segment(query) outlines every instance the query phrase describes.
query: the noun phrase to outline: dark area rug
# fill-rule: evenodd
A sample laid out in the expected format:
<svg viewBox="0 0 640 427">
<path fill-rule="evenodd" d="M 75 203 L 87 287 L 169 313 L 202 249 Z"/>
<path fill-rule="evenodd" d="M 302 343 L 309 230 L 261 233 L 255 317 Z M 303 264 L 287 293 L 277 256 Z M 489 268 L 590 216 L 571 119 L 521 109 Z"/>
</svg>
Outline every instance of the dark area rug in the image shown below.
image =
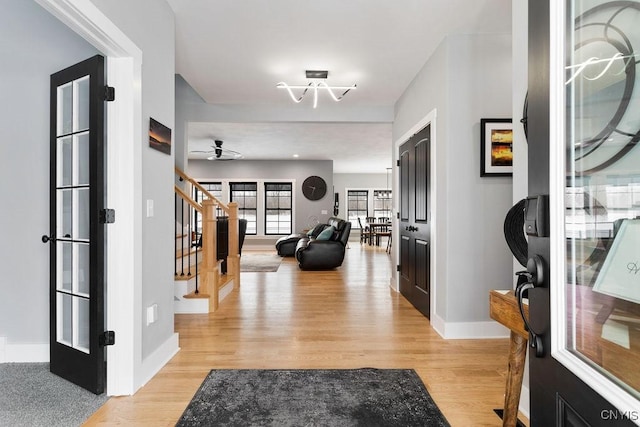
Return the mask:
<svg viewBox="0 0 640 427">
<path fill-rule="evenodd" d="M 450 426 L 413 369 L 378 369 L 366 368 L 342 370 L 212 370 L 208 375 L 179 420 L 176 426 L 364 426 L 426 426 L 431 427 Z"/>
</svg>

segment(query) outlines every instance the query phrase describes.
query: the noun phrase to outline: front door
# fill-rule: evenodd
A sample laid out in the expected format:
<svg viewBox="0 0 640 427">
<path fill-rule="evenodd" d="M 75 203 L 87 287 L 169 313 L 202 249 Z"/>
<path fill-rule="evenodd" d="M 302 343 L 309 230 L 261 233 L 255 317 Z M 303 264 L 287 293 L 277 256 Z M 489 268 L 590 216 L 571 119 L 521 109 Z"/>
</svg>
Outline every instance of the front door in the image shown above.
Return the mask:
<svg viewBox="0 0 640 427">
<path fill-rule="evenodd" d="M 430 140 L 431 126 L 428 125 L 400 146 L 398 155 L 400 171 L 399 238 L 400 292 L 423 314 L 428 318 L 430 317 L 430 207 L 429 203 L 430 191 Z"/>
<path fill-rule="evenodd" d="M 96 56 L 51 75 L 50 161 L 50 236 L 43 236 L 43 241 L 50 242 L 50 371 L 97 394 L 104 392 L 106 369 L 103 336 L 105 320 L 104 301 L 104 222 L 104 200 L 105 196 L 104 171 L 104 106 L 105 96 L 104 57 Z"/>
<path fill-rule="evenodd" d="M 551 233 L 529 236 L 529 259 L 539 256 L 541 268 L 533 269 L 541 282 L 529 292 L 532 331 L 541 336 L 537 351 L 530 354 L 531 426 L 599 426 L 640 424 L 640 257 L 640 222 L 636 218 L 640 216 L 640 147 L 635 147 L 640 138 L 640 75 L 638 67 L 640 47 L 640 1 L 554 0 L 529 2 L 529 196 L 549 195 L 549 214 L 527 212 L 527 220 L 549 220 Z"/>
</svg>

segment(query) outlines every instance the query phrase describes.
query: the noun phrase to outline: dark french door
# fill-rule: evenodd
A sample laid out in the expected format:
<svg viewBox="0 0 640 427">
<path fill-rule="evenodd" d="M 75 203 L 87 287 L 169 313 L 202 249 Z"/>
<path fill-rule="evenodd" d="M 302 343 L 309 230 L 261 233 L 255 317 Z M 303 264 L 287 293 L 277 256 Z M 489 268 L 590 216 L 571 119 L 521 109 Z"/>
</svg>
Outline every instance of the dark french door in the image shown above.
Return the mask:
<svg viewBox="0 0 640 427">
<path fill-rule="evenodd" d="M 428 318 L 430 317 L 430 253 L 431 249 L 430 240 L 430 208 L 429 204 L 430 190 L 430 140 L 431 126 L 428 125 L 400 146 L 398 155 L 399 163 L 400 190 L 399 219 L 399 262 L 400 292 L 423 314 Z"/>
<path fill-rule="evenodd" d="M 549 211 L 527 212 L 527 221 L 549 222 L 551 231 L 529 236 L 529 259 L 539 258 L 532 280 L 537 286 L 529 291 L 531 331 L 541 338 L 530 354 L 531 426 L 612 426 L 640 424 L 640 226 L 640 168 L 640 152 L 636 146 L 640 138 L 640 98 L 638 66 L 640 47 L 640 1 L 562 0 L 529 1 L 529 73 L 528 126 L 529 196 L 549 195 Z"/>
<path fill-rule="evenodd" d="M 50 244 L 50 371 L 96 394 L 104 393 L 106 370 L 104 345 L 108 343 L 105 334 L 104 288 L 105 284 L 105 224 L 108 220 L 104 208 L 105 192 L 104 161 L 105 65 L 103 56 L 96 56 L 51 75 L 50 146 L 50 234 L 42 239 Z"/>
</svg>

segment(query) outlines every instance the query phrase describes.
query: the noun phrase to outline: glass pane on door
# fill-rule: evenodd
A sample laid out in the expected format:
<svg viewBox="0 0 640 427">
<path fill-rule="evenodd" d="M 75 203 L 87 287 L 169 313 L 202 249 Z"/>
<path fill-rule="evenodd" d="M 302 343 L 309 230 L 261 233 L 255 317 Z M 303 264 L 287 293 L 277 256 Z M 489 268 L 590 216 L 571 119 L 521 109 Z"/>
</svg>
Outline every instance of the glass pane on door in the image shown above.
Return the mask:
<svg viewBox="0 0 640 427">
<path fill-rule="evenodd" d="M 637 65 L 640 60 L 640 2 L 567 1 L 569 22 L 567 37 L 568 45 L 573 47 L 567 54 L 565 81 L 567 110 L 566 135 L 565 235 L 566 239 L 566 348 L 633 395 L 640 398 L 640 218 L 640 166 L 640 147 L 635 146 L 640 138 L 640 70 Z"/>
<path fill-rule="evenodd" d="M 56 240 L 56 276 L 57 342 L 89 354 L 90 249 L 90 220 L 89 151 L 89 89 L 90 78 L 86 76 L 59 87 L 57 91 L 56 162 Z"/>
</svg>

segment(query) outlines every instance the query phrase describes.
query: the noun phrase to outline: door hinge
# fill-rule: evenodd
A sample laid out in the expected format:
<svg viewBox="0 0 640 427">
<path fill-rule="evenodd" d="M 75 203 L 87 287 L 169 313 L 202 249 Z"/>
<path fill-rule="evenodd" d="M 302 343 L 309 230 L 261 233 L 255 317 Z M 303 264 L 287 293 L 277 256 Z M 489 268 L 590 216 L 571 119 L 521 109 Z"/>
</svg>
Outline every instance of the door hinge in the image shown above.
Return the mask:
<svg viewBox="0 0 640 427">
<path fill-rule="evenodd" d="M 105 86 L 104 89 L 103 100 L 108 102 L 116 100 L 115 99 L 115 88 L 110 86 Z"/>
<path fill-rule="evenodd" d="M 115 332 L 113 331 L 104 331 L 99 337 L 99 342 L 100 346 L 110 346 L 115 344 Z"/>
<path fill-rule="evenodd" d="M 401 266 L 399 263 L 396 267 L 396 271 L 400 272 L 401 270 Z"/>
<path fill-rule="evenodd" d="M 397 219 L 400 219 L 400 214 L 398 211 L 396 214 Z"/>
<path fill-rule="evenodd" d="M 100 223 L 106 224 L 110 224 L 115 222 L 115 210 L 113 209 L 109 209 L 105 208 L 100 211 Z"/>
<path fill-rule="evenodd" d="M 398 166 L 399 168 L 400 164 L 400 160 L 397 160 L 396 162 L 396 166 Z"/>
</svg>

